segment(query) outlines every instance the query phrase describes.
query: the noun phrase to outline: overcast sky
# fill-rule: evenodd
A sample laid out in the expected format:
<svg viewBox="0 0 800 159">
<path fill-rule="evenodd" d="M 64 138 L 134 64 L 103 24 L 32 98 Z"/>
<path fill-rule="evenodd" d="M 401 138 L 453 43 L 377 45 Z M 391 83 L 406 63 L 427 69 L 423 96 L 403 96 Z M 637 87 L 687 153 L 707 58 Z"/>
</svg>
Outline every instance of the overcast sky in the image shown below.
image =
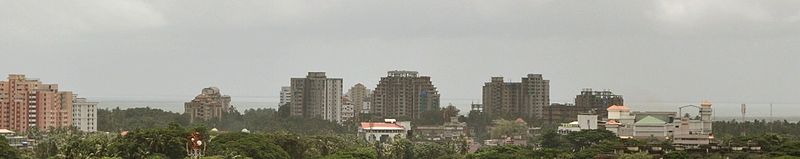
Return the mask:
<svg viewBox="0 0 800 159">
<path fill-rule="evenodd" d="M 136 99 L 141 98 L 164 97 L 177 100 L 189 100 L 204 87 L 217 86 L 226 94 L 236 97 L 262 97 L 276 100 L 280 86 L 289 85 L 289 77 L 304 77 L 308 71 L 326 71 L 329 77 L 344 78 L 345 89 L 356 83 L 363 83 L 371 89 L 388 70 L 414 70 L 430 76 L 442 95 L 442 103 L 459 103 L 480 102 L 482 85 L 493 76 L 503 76 L 508 80 L 517 81 L 528 73 L 540 73 L 551 82 L 551 101 L 570 103 L 582 88 L 608 89 L 625 96 L 626 101 L 643 103 L 652 102 L 698 103 L 703 99 L 725 103 L 800 103 L 800 1 L 678 0 L 663 1 L 499 0 L 404 0 L 400 1 L 350 0 L 309 1 L 305 0 L 277 1 L 256 0 L 216 1 L 193 0 L 181 1 L 125 1 L 121 0 L 73 1 L 26 1 L 0 0 L 0 74 L 23 73 L 88 97 L 104 99 L 120 97 Z"/>
</svg>

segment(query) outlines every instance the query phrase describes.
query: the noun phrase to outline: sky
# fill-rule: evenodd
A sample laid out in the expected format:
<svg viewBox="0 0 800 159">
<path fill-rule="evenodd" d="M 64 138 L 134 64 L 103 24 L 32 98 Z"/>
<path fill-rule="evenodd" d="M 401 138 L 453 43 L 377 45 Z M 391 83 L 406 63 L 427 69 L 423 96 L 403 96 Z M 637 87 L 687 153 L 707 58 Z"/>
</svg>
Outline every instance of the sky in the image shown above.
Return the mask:
<svg viewBox="0 0 800 159">
<path fill-rule="evenodd" d="M 518 81 L 528 73 L 542 74 L 551 83 L 551 102 L 571 102 L 582 88 L 607 89 L 624 96 L 627 103 L 646 105 L 653 103 L 696 104 L 705 99 L 737 110 L 739 103 L 758 104 L 774 103 L 783 105 L 789 111 L 800 104 L 800 0 L 756 1 L 737 0 L 591 1 L 569 0 L 409 0 L 399 1 L 345 0 L 314 1 L 302 0 L 279 1 L 259 0 L 217 1 L 203 0 L 165 1 L 115 0 L 31 1 L 0 0 L 0 74 L 22 73 L 49 83 L 59 83 L 61 89 L 74 91 L 82 96 L 103 100 L 115 99 L 188 101 L 205 87 L 216 86 L 224 93 L 243 100 L 265 100 L 276 103 L 280 87 L 289 85 L 290 77 L 304 77 L 308 71 L 325 71 L 329 77 L 344 78 L 345 89 L 360 82 L 372 89 L 389 70 L 413 70 L 432 78 L 442 97 L 442 103 L 454 103 L 465 109 L 470 102 L 480 103 L 482 85 L 494 76 L 502 76 L 509 81 Z"/>
</svg>

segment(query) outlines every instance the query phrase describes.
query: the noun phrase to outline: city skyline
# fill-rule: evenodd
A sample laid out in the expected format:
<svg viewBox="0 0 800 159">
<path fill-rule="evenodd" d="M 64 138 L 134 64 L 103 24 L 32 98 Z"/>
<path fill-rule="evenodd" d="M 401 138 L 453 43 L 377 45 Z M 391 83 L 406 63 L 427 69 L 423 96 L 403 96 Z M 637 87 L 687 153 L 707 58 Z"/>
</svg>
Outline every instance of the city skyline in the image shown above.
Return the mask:
<svg viewBox="0 0 800 159">
<path fill-rule="evenodd" d="M 100 102 L 99 109 L 111 109 L 116 107 L 123 108 L 148 107 L 161 109 L 174 112 L 182 113 L 184 102 L 193 99 L 185 96 L 154 96 L 117 98 L 99 97 L 89 96 L 87 97 Z M 746 103 L 749 108 L 754 108 L 748 110 L 748 117 L 763 118 L 773 116 L 779 118 L 787 117 L 791 120 L 800 120 L 800 117 L 788 111 L 781 110 L 792 110 L 795 103 L 772 103 Z M 273 93 L 277 96 L 230 96 L 234 99 L 231 103 L 237 110 L 242 111 L 249 109 L 270 108 L 277 109 L 280 103 L 279 90 Z M 677 107 L 694 103 L 691 101 L 670 101 L 650 102 L 634 101 L 632 102 L 626 102 L 626 106 L 637 108 L 642 108 L 661 111 L 674 111 Z M 728 118 L 740 116 L 739 107 L 741 103 L 723 102 L 717 104 L 719 109 L 720 117 Z M 467 100 L 463 99 L 442 98 L 442 104 L 446 105 L 453 104 L 460 110 L 469 110 L 470 104 L 482 103 L 481 99 L 471 99 Z M 551 103 L 558 104 L 564 103 L 575 104 L 572 98 L 565 101 L 551 101 Z M 772 104 L 774 107 L 774 115 L 770 113 Z M 579 94 L 580 90 L 576 90 L 572 96 Z M 606 91 L 615 89 L 595 89 Z M 466 115 L 467 111 L 461 111 L 462 115 Z M 35 80 L 40 78 L 32 76 Z M 346 92 L 342 90 L 343 96 Z M 582 90 L 593 88 L 583 88 Z M 512 80 L 503 80 L 507 82 Z"/>
<path fill-rule="evenodd" d="M 796 96 L 800 91 L 800 75 L 786 71 L 800 68 L 800 45 L 795 45 L 800 39 L 799 1 L 752 2 L 746 1 L 640 1 L 583 2 L 542 0 L 521 2 L 442 1 L 337 3 L 331 2 L 261 2 L 226 4 L 210 1 L 199 1 L 186 8 L 176 2 L 56 2 L 52 5 L 41 5 L 35 2 L 12 2 L 0 6 L 0 17 L 8 21 L 0 24 L 0 53 L 9 54 L 0 60 L 0 74 L 20 73 L 58 83 L 66 90 L 81 90 L 82 96 L 98 99 L 130 98 L 136 99 L 188 100 L 196 94 L 196 89 L 211 86 L 223 88 L 233 97 L 277 98 L 277 90 L 289 84 L 286 77 L 303 77 L 306 72 L 323 71 L 343 79 L 344 87 L 362 83 L 369 88 L 374 88 L 382 75 L 388 70 L 415 70 L 430 76 L 442 95 L 442 104 L 480 102 L 482 84 L 488 77 L 501 76 L 515 80 L 528 73 L 543 74 L 551 80 L 551 102 L 569 102 L 582 88 L 607 89 L 626 96 L 628 103 L 693 103 L 707 99 L 722 107 L 737 107 L 742 103 L 766 106 L 771 103 L 789 108 L 800 104 Z"/>
<path fill-rule="evenodd" d="M 800 158 L 800 115 L 796 109 L 800 107 L 800 1 L 699 0 L 603 1 L 549 0 L 408 0 L 397 1 L 345 0 L 308 1 L 286 0 L 242 0 L 140 1 L 134 0 L 0 1 L 0 75 L 6 76 L 0 80 L 0 158 L 259 158 L 392 159 L 441 158 L 466 159 L 505 158 Z"/>
</svg>

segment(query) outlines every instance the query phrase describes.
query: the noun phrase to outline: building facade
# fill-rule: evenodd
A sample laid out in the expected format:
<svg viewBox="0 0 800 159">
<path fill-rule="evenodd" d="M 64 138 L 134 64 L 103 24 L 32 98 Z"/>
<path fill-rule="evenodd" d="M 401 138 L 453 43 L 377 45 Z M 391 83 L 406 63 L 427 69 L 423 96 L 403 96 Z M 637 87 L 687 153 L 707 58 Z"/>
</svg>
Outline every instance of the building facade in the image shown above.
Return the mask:
<svg viewBox="0 0 800 159">
<path fill-rule="evenodd" d="M 605 125 L 607 130 L 611 131 L 621 138 L 633 138 L 646 139 L 653 138 L 661 140 L 671 140 L 674 146 L 686 149 L 696 149 L 703 145 L 708 145 L 712 143 L 714 138 L 713 134 L 712 125 L 713 116 L 712 111 L 711 104 L 707 102 L 703 102 L 700 106 L 689 105 L 683 107 L 699 107 L 699 115 L 695 117 L 685 116 L 679 117 L 677 112 L 651 112 L 647 111 L 641 112 L 632 112 L 627 108 L 623 106 L 612 106 L 608 108 L 608 120 Z"/>
<path fill-rule="evenodd" d="M 196 96 L 193 100 L 185 103 L 185 113 L 189 114 L 191 123 L 197 120 L 202 120 L 219 119 L 226 113 L 234 109 L 232 105 L 230 105 L 231 97 L 227 95 L 222 95 L 218 87 L 209 87 L 202 90 L 201 94 Z"/>
<path fill-rule="evenodd" d="M 358 131 L 358 136 L 365 139 L 369 143 L 373 143 L 377 142 L 382 143 L 389 143 L 393 142 L 395 137 L 402 138 L 407 138 L 411 129 L 411 121 L 403 121 L 399 122 L 394 119 L 385 119 L 384 122 L 361 122 Z"/>
<path fill-rule="evenodd" d="M 327 78 L 324 72 L 309 72 L 306 78 L 291 78 L 291 88 L 292 96 L 290 106 L 291 104 L 291 115 L 294 116 L 309 118 L 318 118 L 330 121 L 342 122 L 341 114 L 342 98 L 342 78 Z"/>
<path fill-rule="evenodd" d="M 432 83 L 431 78 L 427 76 L 418 76 L 418 72 L 414 71 L 389 71 L 387 77 L 382 77 L 373 93 L 370 113 L 383 117 L 407 117 L 413 119 L 419 118 L 422 112 L 439 109 L 440 105 L 440 96 L 436 88 Z"/>
<path fill-rule="evenodd" d="M 415 136 L 415 138 L 424 140 L 435 141 L 447 141 L 466 138 L 468 135 L 469 130 L 466 122 L 461 122 L 457 119 L 460 117 L 450 117 L 449 121 L 444 123 L 443 125 L 429 126 L 419 126 L 415 127 L 413 131 Z"/>
<path fill-rule="evenodd" d="M 74 97 L 72 116 L 73 124 L 77 129 L 86 132 L 97 132 L 97 106 L 98 102 L 91 102 L 84 98 L 80 98 Z"/>
<path fill-rule="evenodd" d="M 282 106 L 290 102 L 291 100 L 292 93 L 291 92 L 291 87 L 287 86 L 283 86 L 282 88 L 281 86 L 280 97 L 279 95 L 280 100 L 279 102 L 279 106 Z"/>
<path fill-rule="evenodd" d="M 491 82 L 487 82 L 483 87 L 483 111 L 490 115 L 500 115 L 540 119 L 544 116 L 543 109 L 550 104 L 549 91 L 549 80 L 544 80 L 541 74 L 528 74 L 527 76 L 522 78 L 521 82 L 505 82 L 502 77 L 492 77 Z"/>
<path fill-rule="evenodd" d="M 8 129 L 20 132 L 25 132 L 31 128 L 38 128 L 44 130 L 49 128 L 66 127 L 72 126 L 73 92 L 59 91 L 57 84 L 44 84 L 37 79 L 26 78 L 25 75 L 17 74 L 10 74 L 6 81 L 0 81 L 0 129 Z"/>
<path fill-rule="evenodd" d="M 606 118 L 607 113 L 606 110 L 609 107 L 613 105 L 624 105 L 624 101 L 622 96 L 615 94 L 609 90 L 598 91 L 594 91 L 591 89 L 587 88 L 582 90 L 580 94 L 575 97 L 575 103 L 576 107 L 580 107 L 584 111 L 591 111 L 601 116 L 599 118 Z"/>
<path fill-rule="evenodd" d="M 354 105 L 350 104 L 343 104 L 341 110 L 341 115 L 342 121 L 351 121 L 355 119 L 355 114 L 357 114 L 357 112 L 354 108 Z"/>
<path fill-rule="evenodd" d="M 370 104 L 366 102 L 368 101 L 369 90 L 363 84 L 359 83 L 349 89 L 347 95 L 349 98 L 354 110 L 358 110 L 353 115 L 354 118 L 358 118 L 361 113 L 361 110 L 365 109 L 365 104 Z"/>
<path fill-rule="evenodd" d="M 617 95 L 608 90 L 600 91 L 594 91 L 588 88 L 582 90 L 580 94 L 575 97 L 575 104 L 560 104 L 556 103 L 544 108 L 544 115 L 542 120 L 548 123 L 555 123 L 572 121 L 576 120 L 576 116 L 580 114 L 597 114 L 602 119 L 607 118 L 607 108 L 613 105 L 623 105 L 623 98 L 621 95 Z"/>
</svg>

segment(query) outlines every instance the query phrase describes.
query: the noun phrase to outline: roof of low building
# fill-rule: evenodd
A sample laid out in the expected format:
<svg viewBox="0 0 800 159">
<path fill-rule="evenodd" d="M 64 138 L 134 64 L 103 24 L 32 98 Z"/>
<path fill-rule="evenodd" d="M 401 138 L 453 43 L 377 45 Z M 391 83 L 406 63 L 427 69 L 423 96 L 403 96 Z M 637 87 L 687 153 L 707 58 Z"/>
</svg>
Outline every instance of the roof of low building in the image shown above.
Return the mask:
<svg viewBox="0 0 800 159">
<path fill-rule="evenodd" d="M 6 129 L 0 129 L 0 134 L 12 134 L 16 132 Z"/>
<path fill-rule="evenodd" d="M 373 130 L 405 130 L 405 127 L 395 123 L 377 122 L 362 122 L 361 121 L 360 126 L 362 129 Z"/>
<path fill-rule="evenodd" d="M 617 110 L 627 111 L 631 110 L 629 109 L 628 108 L 624 106 L 613 105 L 609 107 L 606 109 L 610 111 L 613 110 Z"/>
<path fill-rule="evenodd" d="M 636 124 L 664 124 L 667 122 L 665 121 L 652 116 L 647 116 L 636 122 Z"/>
</svg>

